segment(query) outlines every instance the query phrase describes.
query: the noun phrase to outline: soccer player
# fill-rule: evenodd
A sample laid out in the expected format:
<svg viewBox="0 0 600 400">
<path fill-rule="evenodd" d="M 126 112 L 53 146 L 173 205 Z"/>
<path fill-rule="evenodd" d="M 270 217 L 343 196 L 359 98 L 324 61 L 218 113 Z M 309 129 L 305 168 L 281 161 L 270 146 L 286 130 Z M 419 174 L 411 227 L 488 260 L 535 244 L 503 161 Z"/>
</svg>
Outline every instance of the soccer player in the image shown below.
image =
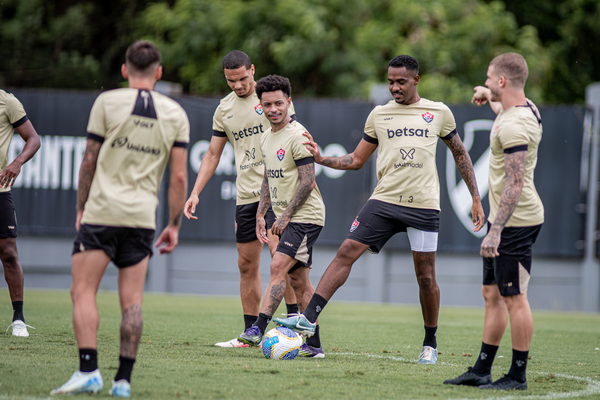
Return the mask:
<svg viewBox="0 0 600 400">
<path fill-rule="evenodd" d="M 532 247 L 544 221 L 544 207 L 534 185 L 534 171 L 537 161 L 537 153 L 543 130 L 539 112 L 534 103 L 525 96 L 524 88 L 528 74 L 528 67 L 524 57 L 515 53 L 506 53 L 494 58 L 488 67 L 485 87 L 477 85 L 472 101 L 481 106 L 487 102 L 497 115 L 490 134 L 489 198 L 490 210 L 488 232 L 482 242 L 480 254 L 483 258 L 483 283 L 482 292 L 485 302 L 483 338 L 480 354 L 474 366 L 457 378 L 444 381 L 445 384 L 478 386 L 482 389 L 523 390 L 527 389 L 526 372 L 529 348 L 533 332 L 533 320 L 527 295 L 532 259 Z M 509 317 L 512 343 L 512 362 L 508 374 L 492 383 L 491 368 L 507 324 L 507 313 Z"/>
<path fill-rule="evenodd" d="M 199 196 L 218 166 L 223 150 L 228 140 L 233 147 L 237 172 L 236 186 L 237 192 L 235 221 L 238 256 L 238 266 L 240 273 L 240 292 L 245 328 L 249 328 L 258 317 L 262 288 L 260 272 L 260 260 L 263 244 L 257 239 L 255 231 L 255 221 L 264 169 L 264 164 L 260 148 L 260 139 L 268 128 L 268 122 L 256 94 L 254 76 L 255 68 L 247 54 L 234 49 L 223 58 L 223 71 L 228 84 L 232 91 L 229 95 L 222 99 L 213 116 L 213 134 L 207 151 L 202 161 L 194 187 L 184 207 L 184 215 L 189 219 L 198 219 L 193 214 L 199 201 Z M 269 232 L 276 217 L 270 208 L 266 214 L 266 224 L 270 241 L 268 245 L 272 257 L 277 246 L 278 238 Z M 298 313 L 298 308 L 295 294 L 288 282 L 285 297 L 288 313 Z M 249 347 L 235 338 L 229 341 L 216 343 L 218 347 Z M 293 105 L 289 113 L 295 118 Z"/>
<path fill-rule="evenodd" d="M 25 321 L 23 310 L 23 296 L 24 280 L 23 271 L 19 261 L 16 243 L 17 231 L 17 221 L 11 194 L 11 188 L 19 174 L 24 163 L 31 159 L 40 147 L 40 139 L 31 122 L 27 116 L 23 106 L 15 96 L 0 89 L 0 226 L 0 259 L 4 269 L 4 273 L 13 307 L 13 319 L 7 330 L 12 327 L 12 336 L 28 337 L 29 335 Z M 25 142 L 22 152 L 9 165 L 8 154 L 9 148 L 15 129 Z"/>
<path fill-rule="evenodd" d="M 189 122 L 186 114 L 180 104 L 152 90 L 162 74 L 161 54 L 153 43 L 146 41 L 137 41 L 128 48 L 121 72 L 130 87 L 101 93 L 94 103 L 89 119 L 87 144 L 80 171 L 76 215 L 77 236 L 73 247 L 71 296 L 73 301 L 73 324 L 79 352 L 80 369 L 60 388 L 52 390 L 51 394 L 97 393 L 102 389 L 103 381 L 98 369 L 97 334 L 99 323 L 96 295 L 104 271 L 111 259 L 118 269 L 118 282 L 122 319 L 120 329 L 120 349 L 119 366 L 109 394 L 118 397 L 129 397 L 131 375 L 143 327 L 142 308 L 143 290 L 156 227 L 155 215 L 158 204 L 157 194 L 165 167 L 169 163 L 170 176 L 168 193 L 170 216 L 169 221 L 156 242 L 161 254 L 172 252 L 178 243 L 178 237 L 187 187 L 187 145 L 189 141 Z"/>
<path fill-rule="evenodd" d="M 255 323 L 238 337 L 239 341 L 252 345 L 259 345 L 267 326 L 282 300 L 286 287 L 286 278 L 289 273 L 291 284 L 296 293 L 301 311 L 315 292 L 309 278 L 309 270 L 312 264 L 312 249 L 325 222 L 325 207 L 315 180 L 314 160 L 312 155 L 303 145 L 305 129 L 301 124 L 291 118 L 288 113 L 291 103 L 291 86 L 288 79 L 277 75 L 270 75 L 259 80 L 256 86 L 257 95 L 270 123 L 270 127 L 261 138 L 260 148 L 265 162 L 264 175 L 256 220 L 256 235 L 262 243 L 269 243 L 270 239 L 267 234 L 265 217 L 267 210 L 271 205 L 277 218 L 271 229 L 273 234 L 280 237 L 270 268 L 270 281 L 264 293 L 261 310 Z M 299 356 L 321 358 L 325 356 L 317 333 L 303 344 Z"/>
<path fill-rule="evenodd" d="M 353 263 L 367 250 L 377 254 L 392 236 L 399 232 L 407 232 L 411 246 L 425 328 L 425 336 L 419 360 L 420 364 L 437 364 L 437 346 L 436 335 L 439 309 L 440 293 L 435 277 L 435 264 L 439 227 L 439 184 L 435 161 L 437 141 L 440 137 L 451 151 L 459 171 L 471 194 L 473 201 L 471 211 L 475 231 L 480 230 L 484 223 L 484 215 L 471 160 L 457 133 L 454 117 L 446 105 L 421 98 L 416 89 L 420 80 L 418 61 L 409 55 L 400 55 L 390 60 L 388 71 L 389 90 L 395 99 L 385 105 L 376 107 L 367 118 L 363 138 L 353 153 L 338 157 L 322 157 L 312 137 L 307 133 L 307 146 L 317 163 L 336 169 L 360 169 L 378 147 L 377 164 L 378 183 L 372 195 L 351 225 L 349 234 L 321 279 L 315 293 L 303 314 L 284 319 L 277 318 L 273 321 L 302 333 L 311 334 L 315 328 L 317 317 L 339 287 L 344 284 L 351 271 Z"/>
</svg>

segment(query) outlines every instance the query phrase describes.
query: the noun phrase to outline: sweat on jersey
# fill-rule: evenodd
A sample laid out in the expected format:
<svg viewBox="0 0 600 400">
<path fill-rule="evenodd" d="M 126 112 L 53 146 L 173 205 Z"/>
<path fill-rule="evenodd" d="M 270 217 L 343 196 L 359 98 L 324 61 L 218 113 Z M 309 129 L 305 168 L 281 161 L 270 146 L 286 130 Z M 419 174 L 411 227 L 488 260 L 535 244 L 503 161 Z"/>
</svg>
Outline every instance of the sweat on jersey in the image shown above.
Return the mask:
<svg viewBox="0 0 600 400">
<path fill-rule="evenodd" d="M 416 208 L 440 210 L 440 197 L 439 182 L 435 160 L 438 138 L 449 139 L 456 134 L 456 125 L 453 114 L 445 104 L 422 98 L 418 102 L 408 105 L 397 104 L 393 99 L 385 105 L 378 106 L 369 114 L 365 126 L 363 139 L 371 143 L 378 144 L 377 159 L 377 171 L 378 183 L 370 198 L 397 205 Z"/>
<path fill-rule="evenodd" d="M 181 106 L 172 99 L 153 91 L 125 88 L 108 91 L 99 95 L 92 108 L 87 129 L 88 138 L 102 143 L 98 157 L 97 164 L 88 199 L 85 205 L 82 223 L 109 226 L 156 229 L 155 216 L 158 203 L 158 189 L 173 146 L 186 148 L 190 138 L 190 128 L 187 115 Z"/>
<path fill-rule="evenodd" d="M 222 99 L 214 114 L 213 121 L 213 136 L 227 137 L 234 150 L 235 162 L 237 173 L 236 185 L 237 193 L 236 205 L 242 205 L 254 203 L 260 201 L 260 193 L 264 172 L 264 163 L 260 147 L 260 139 L 266 130 L 270 128 L 270 124 L 264 113 L 256 92 L 244 98 L 238 96 L 233 92 Z M 293 103 L 288 110 L 288 115 L 295 116 Z"/>
<path fill-rule="evenodd" d="M 538 147 L 542 137 L 543 128 L 539 111 L 533 102 L 527 98 L 527 105 L 519 105 L 501 111 L 496 117 L 490 133 L 490 146 L 491 150 L 489 174 L 489 195 L 490 213 L 488 218 L 489 222 L 493 223 L 499 207 L 502 192 L 506 182 L 505 163 L 505 154 L 518 151 L 527 151 L 527 156 L 524 174 L 524 185 L 516 208 L 505 226 L 510 227 L 523 227 L 539 225 L 544 222 L 544 207 L 534 185 L 534 170 L 537 163 L 537 157 Z"/>
<path fill-rule="evenodd" d="M 8 155 L 10 144 L 16 128 L 29 121 L 23 106 L 15 96 L 0 89 L 0 171 L 2 171 L 9 165 Z M 0 192 L 9 192 L 12 188 L 9 186 L 5 188 L 0 186 Z"/>
<path fill-rule="evenodd" d="M 298 171 L 298 166 L 314 163 L 314 158 L 302 143 L 307 140 L 303 134 L 306 130 L 298 121 L 290 121 L 284 128 L 276 132 L 272 132 L 270 126 L 261 138 L 261 151 L 266 165 L 263 171 L 263 178 L 266 171 L 270 192 L 271 205 L 277 217 L 281 216 L 294 196 L 300 183 Z M 318 186 L 315 186 L 307 200 L 295 214 L 291 217 L 290 222 L 301 223 L 306 223 L 323 226 L 325 222 L 325 207 Z"/>
</svg>

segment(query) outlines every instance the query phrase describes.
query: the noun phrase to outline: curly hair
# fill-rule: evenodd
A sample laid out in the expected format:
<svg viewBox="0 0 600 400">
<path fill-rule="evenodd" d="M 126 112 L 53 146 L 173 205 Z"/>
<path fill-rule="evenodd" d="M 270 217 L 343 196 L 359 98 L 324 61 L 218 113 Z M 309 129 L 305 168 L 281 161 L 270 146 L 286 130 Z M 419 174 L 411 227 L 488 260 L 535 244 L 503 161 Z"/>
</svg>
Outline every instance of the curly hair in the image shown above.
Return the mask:
<svg viewBox="0 0 600 400">
<path fill-rule="evenodd" d="M 262 78 L 256 83 L 256 88 L 255 88 L 257 95 L 260 100 L 263 93 L 268 92 L 274 92 L 280 90 L 289 98 L 291 95 L 291 85 L 289 79 L 281 76 L 275 75 L 269 75 Z"/>
</svg>

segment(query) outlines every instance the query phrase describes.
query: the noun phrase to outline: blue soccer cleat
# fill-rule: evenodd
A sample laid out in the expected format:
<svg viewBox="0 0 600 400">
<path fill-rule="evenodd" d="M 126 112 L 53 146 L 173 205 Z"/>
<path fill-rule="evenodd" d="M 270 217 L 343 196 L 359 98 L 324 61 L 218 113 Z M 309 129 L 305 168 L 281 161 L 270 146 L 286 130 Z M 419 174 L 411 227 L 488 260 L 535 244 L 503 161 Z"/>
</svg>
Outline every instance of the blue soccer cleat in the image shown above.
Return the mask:
<svg viewBox="0 0 600 400">
<path fill-rule="evenodd" d="M 309 322 L 303 314 L 296 314 L 292 316 L 287 318 L 274 318 L 273 321 L 275 324 L 286 327 L 294 331 L 309 337 L 313 336 L 315 332 L 317 324 Z"/>
<path fill-rule="evenodd" d="M 103 379 L 98 369 L 91 372 L 85 372 L 77 371 L 72 376 L 64 385 L 51 391 L 50 395 L 59 394 L 66 394 L 91 393 L 97 393 L 103 388 Z"/>
<path fill-rule="evenodd" d="M 112 382 L 112 387 L 109 391 L 109 395 L 113 396 L 114 397 L 130 397 L 130 383 L 125 379 L 120 379 L 120 380 Z"/>
</svg>

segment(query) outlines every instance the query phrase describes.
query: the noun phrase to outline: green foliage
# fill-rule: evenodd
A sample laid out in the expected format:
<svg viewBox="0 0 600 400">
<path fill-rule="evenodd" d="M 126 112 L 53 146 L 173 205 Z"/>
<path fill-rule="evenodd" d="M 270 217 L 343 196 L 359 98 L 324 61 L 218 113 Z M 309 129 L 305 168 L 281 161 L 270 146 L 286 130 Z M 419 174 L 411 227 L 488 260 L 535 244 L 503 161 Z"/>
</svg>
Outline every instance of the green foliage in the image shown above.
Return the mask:
<svg viewBox="0 0 600 400">
<path fill-rule="evenodd" d="M 213 347 L 213 343 L 234 338 L 244 326 L 239 298 L 158 295 L 146 294 L 144 300 L 144 330 L 132 378 L 132 398 L 150 399 L 436 399 L 557 398 L 561 397 L 600 398 L 600 350 L 599 316 L 590 314 L 534 312 L 535 326 L 528 365 L 528 391 L 521 393 L 503 393 L 484 391 L 471 387 L 455 387 L 442 384 L 443 380 L 457 376 L 473 364 L 480 348 L 483 322 L 483 309 L 464 309 L 442 307 L 437 340 L 439 352 L 438 365 L 420 365 L 416 362 L 423 338 L 423 323 L 420 307 L 331 302 L 320 317 L 323 346 L 327 356 L 323 359 L 298 359 L 291 361 L 267 361 L 258 348 L 230 349 Z M 25 292 L 25 312 L 27 323 L 36 327 L 29 338 L 14 338 L 9 335 L 0 335 L 0 399 L 18 399 L 49 398 L 49 391 L 65 382 L 78 367 L 77 348 L 72 325 L 72 307 L 68 291 L 30 291 Z M 117 294 L 101 292 L 98 296 L 100 323 L 98 339 L 99 367 L 104 379 L 104 388 L 98 396 L 108 399 L 108 389 L 118 367 L 120 311 Z M 511 357 L 510 333 L 506 331 L 491 373 L 495 379 L 508 371 Z M 0 314 L 7 325 L 12 311 L 7 290 L 1 290 Z"/>
<path fill-rule="evenodd" d="M 387 62 L 397 54 L 412 54 L 422 65 L 420 94 L 431 99 L 454 103 L 469 102 L 474 84 L 483 84 L 488 63 L 494 56 L 507 51 L 517 51 L 530 60 L 531 71 L 530 95 L 535 101 L 542 102 L 542 93 L 539 88 L 550 67 L 549 54 L 539 43 L 536 30 L 529 26 L 519 28 L 513 15 L 505 10 L 502 2 L 487 4 L 479 0 L 429 0 L 417 2 L 406 0 L 283 0 L 275 2 L 232 0 L 215 2 L 207 0 L 177 0 L 172 8 L 162 2 L 151 5 L 140 17 L 140 32 L 148 38 L 159 42 L 164 54 L 164 63 L 168 69 L 175 69 L 193 94 L 223 93 L 228 90 L 222 75 L 221 61 L 223 56 L 233 49 L 240 49 L 249 54 L 257 69 L 257 77 L 275 73 L 291 78 L 294 93 L 312 96 L 366 97 L 372 84 L 386 82 Z"/>
</svg>

